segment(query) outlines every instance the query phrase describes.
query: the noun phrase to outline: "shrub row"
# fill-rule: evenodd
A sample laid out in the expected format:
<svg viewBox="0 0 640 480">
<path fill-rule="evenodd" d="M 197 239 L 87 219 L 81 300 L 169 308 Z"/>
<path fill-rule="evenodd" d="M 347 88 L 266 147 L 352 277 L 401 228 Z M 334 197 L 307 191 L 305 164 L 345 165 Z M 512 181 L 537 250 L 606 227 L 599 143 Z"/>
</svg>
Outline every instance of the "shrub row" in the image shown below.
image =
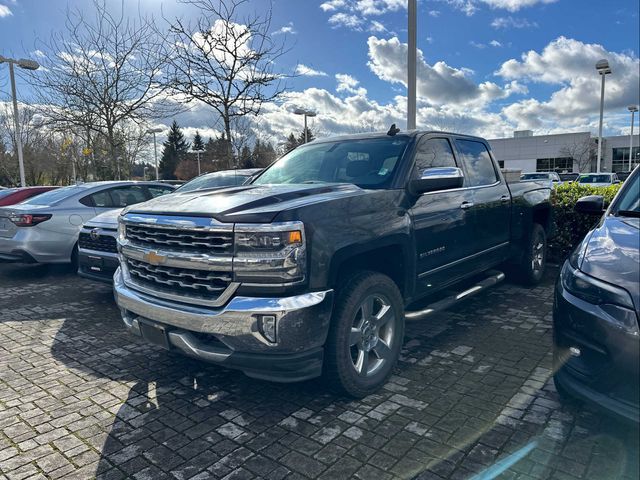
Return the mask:
<svg viewBox="0 0 640 480">
<path fill-rule="evenodd" d="M 582 240 L 585 235 L 595 224 L 599 218 L 593 215 L 580 214 L 574 211 L 574 206 L 579 198 L 589 195 L 603 195 L 606 206 L 610 203 L 620 188 L 621 184 L 604 187 L 596 187 L 571 183 L 566 183 L 558 186 L 553 192 L 551 200 L 553 208 L 554 236 L 549 241 L 549 259 L 554 262 L 562 262 L 575 246 Z"/>
</svg>

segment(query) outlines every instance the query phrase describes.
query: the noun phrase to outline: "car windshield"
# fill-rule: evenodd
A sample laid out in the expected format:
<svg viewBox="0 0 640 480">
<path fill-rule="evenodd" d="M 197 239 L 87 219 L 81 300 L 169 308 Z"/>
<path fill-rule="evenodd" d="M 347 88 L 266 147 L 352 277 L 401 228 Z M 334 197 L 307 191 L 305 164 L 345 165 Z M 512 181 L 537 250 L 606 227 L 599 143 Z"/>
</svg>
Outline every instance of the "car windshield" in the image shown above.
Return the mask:
<svg viewBox="0 0 640 480">
<path fill-rule="evenodd" d="M 613 215 L 624 212 L 626 213 L 633 212 L 640 215 L 640 174 L 636 174 L 631 180 L 626 183 L 623 190 L 612 207 L 612 211 Z"/>
<path fill-rule="evenodd" d="M 331 183 L 351 183 L 363 188 L 377 189 L 388 188 L 390 182 L 409 141 L 408 136 L 349 140 L 339 140 L 307 145 L 295 149 L 280 159 L 251 183 L 256 185 L 277 184 Z"/>
<path fill-rule="evenodd" d="M 529 174 L 525 174 L 521 175 L 521 180 L 530 180 L 549 179 L 550 175 L 547 173 L 527 173 Z"/>
<path fill-rule="evenodd" d="M 611 179 L 610 175 L 594 174 L 596 175 L 584 175 L 579 178 L 579 183 L 587 184 L 596 183 L 610 183 Z"/>
<path fill-rule="evenodd" d="M 87 188 L 74 185 L 53 190 L 37 195 L 22 202 L 23 204 L 40 205 L 51 205 L 67 198 L 86 189 Z"/>
<path fill-rule="evenodd" d="M 182 193 L 201 189 L 223 187 L 241 185 L 251 176 L 249 175 L 236 173 L 236 172 L 223 172 L 208 174 L 197 177 L 175 190 L 175 192 Z"/>
<path fill-rule="evenodd" d="M 16 189 L 7 189 L 5 190 L 0 190 L 0 199 L 7 197 L 16 191 L 18 190 Z"/>
</svg>

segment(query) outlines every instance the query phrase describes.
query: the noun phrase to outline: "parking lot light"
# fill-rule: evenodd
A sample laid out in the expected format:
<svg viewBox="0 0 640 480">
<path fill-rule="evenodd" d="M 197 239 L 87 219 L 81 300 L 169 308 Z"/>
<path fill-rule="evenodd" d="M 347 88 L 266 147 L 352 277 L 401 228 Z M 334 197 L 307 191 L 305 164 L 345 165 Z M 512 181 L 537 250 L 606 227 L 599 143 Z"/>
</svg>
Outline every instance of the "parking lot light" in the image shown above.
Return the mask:
<svg viewBox="0 0 640 480">
<path fill-rule="evenodd" d="M 605 79 L 606 75 L 611 74 L 612 71 L 607 60 L 605 59 L 601 59 L 596 63 L 595 67 L 598 72 L 601 76 L 601 85 L 600 108 L 599 131 L 598 139 L 597 162 L 597 173 L 601 172 L 602 139 L 603 119 L 604 98 L 605 86 Z"/>
<path fill-rule="evenodd" d="M 147 133 L 153 134 L 154 146 L 154 154 L 156 181 L 159 180 L 158 162 L 157 151 L 156 133 L 160 133 L 164 130 L 161 128 L 152 128 L 154 129 L 149 129 L 148 128 Z"/>
<path fill-rule="evenodd" d="M 11 87 L 14 116 L 14 123 L 16 142 L 16 147 L 18 155 L 21 186 L 26 187 L 24 164 L 22 145 L 20 130 L 17 99 L 15 81 L 14 68 L 14 64 L 16 64 L 21 68 L 29 70 L 37 70 L 40 66 L 37 61 L 26 59 L 19 59 L 17 60 L 6 57 L 0 55 L 0 63 L 8 63 L 9 67 Z"/>
<path fill-rule="evenodd" d="M 307 117 L 314 117 L 318 114 L 316 112 L 299 108 L 296 108 L 293 112 L 294 114 L 299 115 L 303 115 L 304 117 L 304 143 L 308 143 L 307 126 Z"/>
<path fill-rule="evenodd" d="M 631 172 L 632 170 L 633 144 L 633 140 L 634 120 L 634 115 L 638 110 L 638 105 L 629 105 L 628 108 L 629 112 L 631 112 L 631 120 L 630 137 L 629 158 L 629 162 L 628 171 Z"/>
</svg>

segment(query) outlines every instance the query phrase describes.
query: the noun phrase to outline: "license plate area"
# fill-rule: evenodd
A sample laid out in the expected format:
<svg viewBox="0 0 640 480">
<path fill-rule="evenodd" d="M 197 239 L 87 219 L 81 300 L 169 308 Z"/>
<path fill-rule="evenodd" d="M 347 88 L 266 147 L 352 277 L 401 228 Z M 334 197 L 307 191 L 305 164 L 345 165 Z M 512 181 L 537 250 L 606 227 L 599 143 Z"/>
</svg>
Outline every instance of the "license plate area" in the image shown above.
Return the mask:
<svg viewBox="0 0 640 480">
<path fill-rule="evenodd" d="M 103 269 L 103 259 L 99 257 L 95 256 L 88 256 L 87 258 L 89 267 L 91 271 L 101 272 Z"/>
<path fill-rule="evenodd" d="M 147 341 L 164 349 L 169 350 L 170 346 L 166 327 L 143 319 L 139 317 L 138 320 L 142 337 Z"/>
</svg>

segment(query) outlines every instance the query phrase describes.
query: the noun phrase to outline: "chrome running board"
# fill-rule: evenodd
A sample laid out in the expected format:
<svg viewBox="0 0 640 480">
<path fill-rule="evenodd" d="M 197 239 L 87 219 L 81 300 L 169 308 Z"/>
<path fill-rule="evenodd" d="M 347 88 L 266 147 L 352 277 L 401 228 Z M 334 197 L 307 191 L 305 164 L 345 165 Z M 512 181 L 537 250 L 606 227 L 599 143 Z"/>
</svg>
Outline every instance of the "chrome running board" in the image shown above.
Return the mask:
<svg viewBox="0 0 640 480">
<path fill-rule="evenodd" d="M 492 270 L 488 272 L 489 276 L 467 289 L 459 293 L 448 296 L 431 304 L 420 310 L 405 312 L 405 318 L 409 321 L 421 319 L 435 313 L 446 309 L 463 300 L 471 297 L 482 291 L 499 283 L 505 279 L 505 273 L 498 271 Z"/>
</svg>

